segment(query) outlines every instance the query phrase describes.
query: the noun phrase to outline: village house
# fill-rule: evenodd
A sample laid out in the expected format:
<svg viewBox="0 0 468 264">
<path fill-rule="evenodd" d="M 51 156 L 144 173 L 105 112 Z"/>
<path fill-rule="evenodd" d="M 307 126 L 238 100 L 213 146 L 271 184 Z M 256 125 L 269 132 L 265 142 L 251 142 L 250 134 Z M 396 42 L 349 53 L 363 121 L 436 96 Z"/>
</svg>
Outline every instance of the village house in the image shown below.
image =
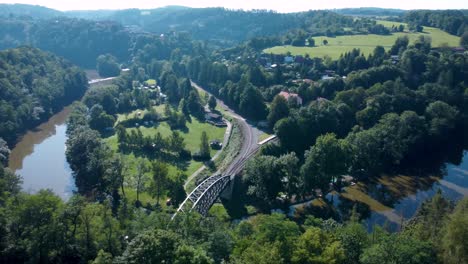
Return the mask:
<svg viewBox="0 0 468 264">
<path fill-rule="evenodd" d="M 291 93 L 284 91 L 283 91 L 278 94 L 283 97 L 288 101 L 293 100 L 295 100 L 298 105 L 302 105 L 303 101 L 301 97 L 297 94 L 295 93 Z"/>
<path fill-rule="evenodd" d="M 226 122 L 223 120 L 221 115 L 214 113 L 210 112 L 206 112 L 208 113 L 205 113 L 205 120 L 209 123 L 219 127 L 223 127 L 227 126 Z"/>
<path fill-rule="evenodd" d="M 205 118 L 208 122 L 209 121 L 217 122 L 222 120 L 221 115 L 216 114 L 211 112 L 205 114 Z"/>
</svg>

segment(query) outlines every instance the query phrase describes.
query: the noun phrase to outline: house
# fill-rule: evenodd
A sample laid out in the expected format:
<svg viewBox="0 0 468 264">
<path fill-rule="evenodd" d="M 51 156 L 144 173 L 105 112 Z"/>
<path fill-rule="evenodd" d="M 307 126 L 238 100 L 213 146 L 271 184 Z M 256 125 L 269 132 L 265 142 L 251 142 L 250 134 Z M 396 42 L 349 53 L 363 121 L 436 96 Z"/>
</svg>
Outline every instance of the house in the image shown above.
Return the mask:
<svg viewBox="0 0 468 264">
<path fill-rule="evenodd" d="M 205 119 L 209 121 L 217 122 L 222 121 L 222 119 L 221 115 L 216 114 L 211 112 L 205 114 Z"/>
<path fill-rule="evenodd" d="M 391 55 L 391 59 L 393 63 L 399 62 L 400 59 L 398 55 Z"/>
<path fill-rule="evenodd" d="M 278 94 L 283 97 L 288 101 L 291 100 L 295 100 L 298 105 L 302 105 L 303 101 L 301 97 L 297 94 L 295 93 L 291 93 L 284 91 L 283 91 Z"/>
<path fill-rule="evenodd" d="M 313 80 L 309 79 L 295 79 L 297 80 L 293 80 L 292 83 L 296 84 L 300 84 L 303 83 L 308 84 L 310 85 L 314 83 Z"/>
<path fill-rule="evenodd" d="M 324 75 L 320 78 L 323 80 L 330 80 L 335 78 L 333 77 L 328 75 Z"/>
<path fill-rule="evenodd" d="M 210 112 L 206 112 L 208 113 L 205 113 L 205 118 L 207 123 L 209 123 L 218 127 L 226 127 L 227 125 L 225 121 L 223 120 L 221 115 Z"/>
</svg>

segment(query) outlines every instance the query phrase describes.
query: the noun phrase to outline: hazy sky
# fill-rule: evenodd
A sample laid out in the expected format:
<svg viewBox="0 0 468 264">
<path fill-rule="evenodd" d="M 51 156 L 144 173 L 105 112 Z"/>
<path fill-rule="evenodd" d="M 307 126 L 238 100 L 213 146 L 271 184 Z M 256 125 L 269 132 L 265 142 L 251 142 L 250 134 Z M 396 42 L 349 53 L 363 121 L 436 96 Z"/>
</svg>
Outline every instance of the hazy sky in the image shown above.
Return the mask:
<svg viewBox="0 0 468 264">
<path fill-rule="evenodd" d="M 152 8 L 160 7 L 170 5 L 180 5 L 194 7 L 223 7 L 237 9 L 267 9 L 276 10 L 280 12 L 291 12 L 308 10 L 313 9 L 327 9 L 351 7 L 377 7 L 390 8 L 413 9 L 468 9 L 468 0 L 363 0 L 284 0 L 278 1 L 272 0 L 268 1 L 262 0 L 226 0 L 222 1 L 216 0 L 120 0 L 105 1 L 101 0 L 6 0 L 0 0 L 0 3 L 19 3 L 40 5 L 60 10 L 82 10 L 99 9 Z"/>
</svg>

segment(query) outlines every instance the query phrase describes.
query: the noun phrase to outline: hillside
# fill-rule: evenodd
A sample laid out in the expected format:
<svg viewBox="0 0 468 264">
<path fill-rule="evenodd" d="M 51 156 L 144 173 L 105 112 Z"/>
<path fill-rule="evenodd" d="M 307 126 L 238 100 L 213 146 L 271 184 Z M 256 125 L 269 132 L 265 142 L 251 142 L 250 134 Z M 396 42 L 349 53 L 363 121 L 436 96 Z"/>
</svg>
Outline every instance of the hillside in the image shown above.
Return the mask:
<svg viewBox="0 0 468 264">
<path fill-rule="evenodd" d="M 352 18 L 343 16 L 330 11 L 314 11 L 284 14 L 271 11 L 259 10 L 250 11 L 232 10 L 221 8 L 192 8 L 177 6 L 170 6 L 161 8 L 145 10 L 141 9 L 82 11 L 61 12 L 37 6 L 26 6 L 16 9 L 11 9 L 11 12 L 4 12 L 7 18 L 11 14 L 15 17 L 22 16 L 28 9 L 33 19 L 54 19 L 59 16 L 100 21 L 113 21 L 121 24 L 137 32 L 148 32 L 158 34 L 164 34 L 171 31 L 188 32 L 197 40 L 209 40 L 213 43 L 227 45 L 247 40 L 256 37 L 280 35 L 292 30 L 299 29 L 312 30 L 316 34 L 339 31 L 343 33 L 344 29 L 354 23 Z M 0 5 L 6 11 L 11 5 Z M 36 13 L 44 15 L 32 15 Z M 44 9 L 50 11 L 45 13 Z"/>
<path fill-rule="evenodd" d="M 340 55 L 346 52 L 350 52 L 352 49 L 359 48 L 366 56 L 372 53 L 375 47 L 379 45 L 388 50 L 395 42 L 398 37 L 408 36 L 411 44 L 421 36 L 431 37 L 433 47 L 441 47 L 446 45 L 450 47 L 455 47 L 459 46 L 460 38 L 449 34 L 439 29 L 430 27 L 424 27 L 423 32 L 399 32 L 388 35 L 376 35 L 372 34 L 366 35 L 359 35 L 339 36 L 332 38 L 323 36 L 315 37 L 314 38 L 317 47 L 296 47 L 288 45 L 286 46 L 278 46 L 270 48 L 264 50 L 264 53 L 285 54 L 289 52 L 293 55 L 303 55 L 308 54 L 312 57 L 322 57 L 328 56 L 334 59 L 338 59 Z M 408 24 L 388 21 L 377 21 L 379 23 L 390 29 L 393 25 L 398 26 L 401 24 L 407 28 Z M 327 45 L 322 44 L 324 40 L 328 41 Z"/>
<path fill-rule="evenodd" d="M 407 10 L 397 9 L 376 8 L 370 7 L 364 7 L 360 8 L 352 8 L 334 9 L 333 11 L 339 14 L 345 15 L 356 16 L 399 16 L 403 15 L 408 12 Z"/>
<path fill-rule="evenodd" d="M 24 16 L 38 19 L 41 18 L 50 18 L 60 16 L 64 14 L 57 10 L 52 9 L 41 6 L 34 5 L 18 4 L 0 4 L 0 17 L 8 17 L 11 15 L 20 16 Z"/>
<path fill-rule="evenodd" d="M 17 135 L 29 128 L 31 128 L 45 120 L 64 106 L 82 96 L 88 85 L 85 73 L 67 61 L 54 55 L 33 48 L 24 47 L 16 49 L 12 49 L 0 52 L 0 99 L 0 137 L 12 144 L 15 140 Z"/>
<path fill-rule="evenodd" d="M 265 11 L 252 11 L 230 10 L 222 8 L 197 8 L 168 7 L 149 10 L 139 10 L 135 9 L 118 11 L 105 19 L 114 20 L 128 26 L 137 26 L 148 32 L 157 33 L 164 33 L 172 30 L 177 31 L 186 31 L 191 33 L 194 39 L 207 40 L 215 40 L 221 43 L 238 42 L 250 39 L 254 37 L 278 35 L 293 29 L 304 28 L 311 25 L 327 29 L 326 23 L 317 23 L 323 19 L 333 19 L 337 18 L 338 26 L 345 26 L 350 20 L 345 19 L 340 15 L 327 11 L 315 11 L 287 14 Z"/>
<path fill-rule="evenodd" d="M 17 17 L 0 18 L 0 49 L 14 48 L 23 45 L 30 45 L 56 54 L 64 57 L 78 65 L 87 68 L 94 68 L 96 64 L 96 58 L 102 54 L 110 53 L 117 57 L 119 60 L 124 61 L 128 58 L 131 38 L 130 33 L 122 26 L 115 22 L 101 22 L 64 17 L 51 19 L 25 19 Z"/>
</svg>

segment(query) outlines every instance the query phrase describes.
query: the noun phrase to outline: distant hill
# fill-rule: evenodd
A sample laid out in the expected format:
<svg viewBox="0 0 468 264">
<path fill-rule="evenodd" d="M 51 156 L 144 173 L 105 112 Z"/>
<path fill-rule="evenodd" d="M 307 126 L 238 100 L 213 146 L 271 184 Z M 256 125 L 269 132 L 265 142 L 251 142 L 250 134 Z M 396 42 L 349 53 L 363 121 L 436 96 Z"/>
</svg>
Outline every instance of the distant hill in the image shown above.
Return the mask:
<svg viewBox="0 0 468 264">
<path fill-rule="evenodd" d="M 0 4 L 0 17 L 9 17 L 10 15 L 21 16 L 25 16 L 38 19 L 49 18 L 60 16 L 64 14 L 60 11 L 41 6 L 34 5 L 16 4 Z"/>
<path fill-rule="evenodd" d="M 150 11 L 153 15 L 156 14 L 168 12 L 173 12 L 190 9 L 189 7 L 179 6 L 169 6 L 150 10 L 131 9 L 119 10 L 86 10 L 66 11 L 62 13 L 67 16 L 85 19 L 100 20 L 109 20 L 114 18 L 120 14 L 127 14 L 138 15 L 147 11 Z"/>
<path fill-rule="evenodd" d="M 8 17 L 4 18 L 0 17 L 0 49 L 5 49 L 17 47 L 23 45 L 30 45 L 44 50 L 49 51 L 66 58 L 78 65 L 87 68 L 94 68 L 96 64 L 96 58 L 102 54 L 110 53 L 117 57 L 120 61 L 125 61 L 128 59 L 131 40 L 131 35 L 121 24 L 110 21 L 95 21 L 80 19 L 63 17 L 50 19 L 24 19 L 20 17 Z"/>
<path fill-rule="evenodd" d="M 345 15 L 356 16 L 401 16 L 408 12 L 407 10 L 397 9 L 373 8 L 375 7 L 364 7 L 360 8 L 351 8 L 337 9 L 331 10 L 339 14 Z"/>
<path fill-rule="evenodd" d="M 77 11 L 62 12 L 37 6 L 19 5 L 0 5 L 1 10 L 0 17 L 8 17 L 12 14 L 16 16 L 28 15 L 36 19 L 54 18 L 62 16 L 100 21 L 116 21 L 136 32 L 148 32 L 158 34 L 163 34 L 173 31 L 182 31 L 189 32 L 194 39 L 211 41 L 220 44 L 231 44 L 257 37 L 281 35 L 291 30 L 298 29 L 312 28 L 316 31 L 324 32 L 328 29 L 333 31 L 337 28 L 347 27 L 352 20 L 330 11 L 312 11 L 287 14 L 261 10 L 248 11 L 236 10 L 230 10 L 223 8 L 192 8 L 180 6 L 169 6 L 161 8 L 145 10 L 137 9 L 115 10 Z"/>
<path fill-rule="evenodd" d="M 113 12 L 94 12 L 78 13 L 68 12 L 67 15 L 79 15 L 84 18 L 103 20 L 111 20 L 119 22 L 126 26 L 137 27 L 141 28 L 143 31 L 160 34 L 172 31 L 183 31 L 190 32 L 194 39 L 203 40 L 208 40 L 229 43 L 244 41 L 256 37 L 280 35 L 294 29 L 303 29 L 307 27 L 311 27 L 325 31 L 332 23 L 335 27 L 345 27 L 351 20 L 333 12 L 329 11 L 312 11 L 287 14 L 261 10 L 252 11 L 230 10 L 223 8 L 192 8 L 176 6 L 167 7 L 147 10 L 133 9 L 122 10 Z"/>
<path fill-rule="evenodd" d="M 104 20 L 109 17 L 113 15 L 116 11 L 114 10 L 78 10 L 76 11 L 68 11 L 61 13 L 65 16 L 77 18 L 95 20 Z"/>
</svg>

